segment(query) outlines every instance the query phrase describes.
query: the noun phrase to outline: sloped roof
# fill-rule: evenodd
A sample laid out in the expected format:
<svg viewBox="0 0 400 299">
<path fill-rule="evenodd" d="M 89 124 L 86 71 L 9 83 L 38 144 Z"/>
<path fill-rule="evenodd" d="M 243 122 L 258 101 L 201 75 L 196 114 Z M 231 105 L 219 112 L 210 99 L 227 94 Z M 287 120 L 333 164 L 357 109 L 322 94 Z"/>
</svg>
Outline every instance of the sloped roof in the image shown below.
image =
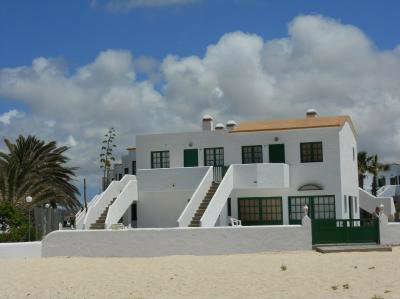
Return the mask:
<svg viewBox="0 0 400 299">
<path fill-rule="evenodd" d="M 342 116 L 325 116 L 309 117 L 298 119 L 285 119 L 271 120 L 249 121 L 240 122 L 239 125 L 232 130 L 231 133 L 247 132 L 266 131 L 288 130 L 299 129 L 317 128 L 332 127 L 342 127 L 347 121 L 352 129 L 355 135 L 355 130 L 352 122 L 350 116 L 344 115 Z"/>
</svg>

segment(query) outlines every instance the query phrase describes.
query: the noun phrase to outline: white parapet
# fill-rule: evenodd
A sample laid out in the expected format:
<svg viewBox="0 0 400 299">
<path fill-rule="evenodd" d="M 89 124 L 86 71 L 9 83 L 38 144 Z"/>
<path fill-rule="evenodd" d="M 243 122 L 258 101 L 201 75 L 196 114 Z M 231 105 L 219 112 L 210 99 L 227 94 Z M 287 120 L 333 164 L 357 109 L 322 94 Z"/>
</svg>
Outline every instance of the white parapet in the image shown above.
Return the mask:
<svg viewBox="0 0 400 299">
<path fill-rule="evenodd" d="M 181 214 L 178 220 L 178 227 L 187 227 L 190 223 L 191 220 L 207 193 L 213 181 L 213 167 L 209 167 L 209 168 L 205 175 L 190 199 L 184 210 Z"/>
<path fill-rule="evenodd" d="M 131 178 L 117 197 L 115 201 L 109 208 L 105 222 L 105 227 L 110 229 L 112 225 L 118 223 L 118 222 L 134 201 L 138 201 L 138 195 L 137 182 L 136 178 Z"/>
</svg>

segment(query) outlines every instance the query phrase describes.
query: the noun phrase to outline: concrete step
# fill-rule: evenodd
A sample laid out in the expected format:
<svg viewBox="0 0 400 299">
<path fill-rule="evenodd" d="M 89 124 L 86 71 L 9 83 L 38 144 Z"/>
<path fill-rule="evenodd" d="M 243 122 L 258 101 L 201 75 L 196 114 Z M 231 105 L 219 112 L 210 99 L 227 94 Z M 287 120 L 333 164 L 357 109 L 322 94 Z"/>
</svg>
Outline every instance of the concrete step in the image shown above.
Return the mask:
<svg viewBox="0 0 400 299">
<path fill-rule="evenodd" d="M 200 225 L 190 224 L 189 223 L 189 227 L 200 227 Z"/>
<path fill-rule="evenodd" d="M 192 220 L 190 224 L 199 225 L 200 225 L 200 220 Z"/>
<path fill-rule="evenodd" d="M 201 216 L 197 216 L 195 215 L 192 219 L 192 221 L 199 221 L 201 218 Z"/>
<path fill-rule="evenodd" d="M 352 252 L 360 252 L 381 251 L 392 251 L 392 247 L 387 245 L 371 244 L 353 244 L 349 245 L 318 245 L 314 247 L 317 252 L 326 253 Z"/>
<path fill-rule="evenodd" d="M 105 229 L 105 224 L 95 223 L 96 224 L 91 224 L 90 229 Z"/>
</svg>

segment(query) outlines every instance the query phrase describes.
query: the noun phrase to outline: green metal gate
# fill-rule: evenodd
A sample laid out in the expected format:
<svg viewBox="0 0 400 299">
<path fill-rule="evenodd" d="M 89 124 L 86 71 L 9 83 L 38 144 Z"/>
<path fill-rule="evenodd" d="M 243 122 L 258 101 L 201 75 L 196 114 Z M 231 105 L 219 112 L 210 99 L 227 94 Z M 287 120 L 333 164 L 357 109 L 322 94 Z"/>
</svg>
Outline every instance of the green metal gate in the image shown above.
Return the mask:
<svg viewBox="0 0 400 299">
<path fill-rule="evenodd" d="M 379 219 L 361 219 L 328 220 L 324 219 L 325 220 L 312 220 L 312 244 L 329 244 L 352 243 L 379 243 Z"/>
</svg>

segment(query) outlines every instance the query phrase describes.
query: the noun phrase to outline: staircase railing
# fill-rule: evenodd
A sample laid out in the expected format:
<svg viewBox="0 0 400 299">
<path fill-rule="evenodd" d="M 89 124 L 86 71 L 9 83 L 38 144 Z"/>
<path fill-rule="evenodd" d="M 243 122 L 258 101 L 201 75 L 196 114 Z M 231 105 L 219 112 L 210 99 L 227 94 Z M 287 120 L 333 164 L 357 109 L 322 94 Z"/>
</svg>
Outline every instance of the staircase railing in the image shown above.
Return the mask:
<svg viewBox="0 0 400 299">
<path fill-rule="evenodd" d="M 225 205 L 226 201 L 233 189 L 234 173 L 234 165 L 231 165 L 228 169 L 225 175 L 219 185 L 207 208 L 204 213 L 200 221 L 202 227 L 214 227 L 222 210 Z"/>
<path fill-rule="evenodd" d="M 213 166 L 213 178 L 214 182 L 221 182 L 227 171 L 229 167 L 230 166 Z"/>
<path fill-rule="evenodd" d="M 75 225 L 76 229 L 83 229 L 85 217 L 86 217 L 86 211 L 87 210 L 83 209 L 76 214 L 75 219 Z M 88 204 L 88 209 L 95 204 L 98 200 L 101 194 L 98 194 L 93 197 L 93 198 Z"/>
<path fill-rule="evenodd" d="M 131 179 L 125 186 L 113 204 L 109 208 L 105 222 L 105 227 L 110 228 L 114 224 L 118 223 L 118 222 L 133 202 L 138 200 L 137 179 Z"/>
<path fill-rule="evenodd" d="M 112 181 L 105 191 L 101 194 L 96 203 L 89 207 L 84 222 L 83 229 L 89 229 L 91 224 L 95 223 L 105 209 L 111 202 L 115 198 L 117 197 L 124 187 L 128 182 L 131 175 L 126 175 L 119 181 Z"/>
<path fill-rule="evenodd" d="M 183 211 L 177 221 L 179 227 L 187 227 L 190 223 L 193 216 L 197 210 L 200 204 L 203 200 L 211 186 L 213 181 L 213 167 L 209 167 L 208 171 L 207 171 L 202 180 L 196 189 L 188 203 Z"/>
<path fill-rule="evenodd" d="M 384 213 L 389 217 L 395 213 L 396 212 L 394 202 L 392 197 L 376 197 L 368 192 L 361 188 L 359 188 L 359 207 L 371 214 L 375 212 L 376 208 L 380 206 L 382 203 L 384 206 Z"/>
</svg>

